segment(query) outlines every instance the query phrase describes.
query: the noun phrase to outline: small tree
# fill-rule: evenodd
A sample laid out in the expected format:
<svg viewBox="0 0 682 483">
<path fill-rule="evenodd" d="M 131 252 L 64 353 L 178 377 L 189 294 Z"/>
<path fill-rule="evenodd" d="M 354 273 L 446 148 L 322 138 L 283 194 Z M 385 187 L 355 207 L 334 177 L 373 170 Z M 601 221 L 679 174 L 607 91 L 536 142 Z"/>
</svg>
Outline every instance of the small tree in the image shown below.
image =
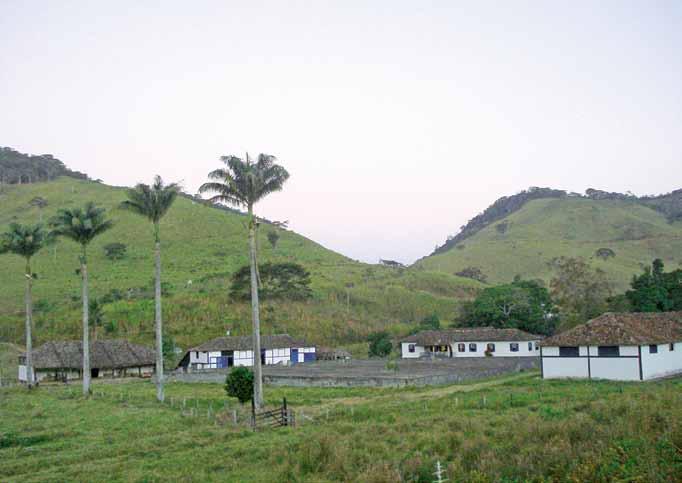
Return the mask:
<svg viewBox="0 0 682 483">
<path fill-rule="evenodd" d="M 103 247 L 106 258 L 110 260 L 119 260 L 125 258 L 127 249 L 127 246 L 122 243 L 117 242 L 113 243 L 109 243 Z"/>
<path fill-rule="evenodd" d="M 388 356 L 391 352 L 393 347 L 390 338 L 389 334 L 383 331 L 372 334 L 368 337 L 369 345 L 369 357 L 384 357 Z"/>
<path fill-rule="evenodd" d="M 269 241 L 273 249 L 275 249 L 280 238 L 280 236 L 278 232 L 274 230 L 270 230 L 267 234 L 268 241 Z"/>
<path fill-rule="evenodd" d="M 253 397 L 254 377 L 253 372 L 248 368 L 244 366 L 240 366 L 232 369 L 226 379 L 225 390 L 228 396 L 237 398 L 241 404 L 249 401 Z"/>
</svg>

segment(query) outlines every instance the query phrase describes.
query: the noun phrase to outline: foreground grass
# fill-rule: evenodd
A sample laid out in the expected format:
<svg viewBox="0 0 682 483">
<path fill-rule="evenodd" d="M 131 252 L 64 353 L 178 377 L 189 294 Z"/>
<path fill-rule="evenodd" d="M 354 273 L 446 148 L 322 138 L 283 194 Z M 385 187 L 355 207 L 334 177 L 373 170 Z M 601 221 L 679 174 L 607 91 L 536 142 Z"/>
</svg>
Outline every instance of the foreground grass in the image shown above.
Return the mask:
<svg viewBox="0 0 682 483">
<path fill-rule="evenodd" d="M 393 389 L 267 388 L 268 404 L 275 404 L 286 396 L 291 407 L 312 417 L 297 427 L 255 433 L 225 416 L 239 406 L 225 401 L 220 384 L 168 384 L 168 398 L 174 398 L 174 407 L 155 405 L 151 383 L 96 384 L 94 397 L 86 401 L 77 396 L 77 388 L 43 387 L 30 393 L 21 388 L 0 391 L 0 480 L 5 481 L 350 481 L 431 481 L 436 459 L 447 467 L 449 481 L 677 481 L 682 470 L 682 380 L 637 384 L 597 382 L 542 381 L 537 377 L 517 377 L 466 386 L 462 391 L 451 386 L 403 390 Z M 209 407 L 218 413 L 217 419 L 206 417 Z M 197 407 L 198 417 L 187 416 L 190 407 Z"/>
</svg>

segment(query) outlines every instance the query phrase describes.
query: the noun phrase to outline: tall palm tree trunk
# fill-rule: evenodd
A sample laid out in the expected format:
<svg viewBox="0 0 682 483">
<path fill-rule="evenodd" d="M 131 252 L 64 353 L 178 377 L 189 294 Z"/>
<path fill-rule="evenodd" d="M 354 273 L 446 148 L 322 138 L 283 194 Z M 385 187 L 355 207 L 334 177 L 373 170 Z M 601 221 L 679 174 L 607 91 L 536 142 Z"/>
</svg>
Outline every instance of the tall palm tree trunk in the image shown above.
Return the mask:
<svg viewBox="0 0 682 483">
<path fill-rule="evenodd" d="M 90 393 L 91 374 L 90 367 L 89 338 L 89 301 L 88 282 L 87 263 L 84 250 L 81 260 L 82 290 L 83 314 L 82 320 L 83 326 L 82 346 L 83 348 L 83 372 L 82 376 L 83 386 L 83 395 L 87 397 Z"/>
<path fill-rule="evenodd" d="M 156 373 L 157 399 L 160 403 L 164 401 L 164 395 L 163 380 L 164 376 L 163 369 L 163 349 L 161 299 L 161 268 L 160 243 L 158 238 L 155 244 L 155 325 L 156 347 Z"/>
<path fill-rule="evenodd" d="M 248 208 L 249 218 L 249 238 L 250 260 L 251 295 L 252 311 L 253 333 L 254 400 L 255 408 L 261 408 L 263 404 L 262 377 L 261 356 L 260 329 L 258 287 L 256 264 L 255 220 L 253 214 L 253 206 L 249 204 Z"/>
<path fill-rule="evenodd" d="M 29 390 L 33 387 L 34 378 L 32 356 L 32 280 L 33 278 L 29 259 L 27 259 L 26 268 L 26 289 L 25 294 L 26 316 L 25 328 L 26 338 L 26 358 L 25 362 L 26 368 L 26 377 Z"/>
</svg>

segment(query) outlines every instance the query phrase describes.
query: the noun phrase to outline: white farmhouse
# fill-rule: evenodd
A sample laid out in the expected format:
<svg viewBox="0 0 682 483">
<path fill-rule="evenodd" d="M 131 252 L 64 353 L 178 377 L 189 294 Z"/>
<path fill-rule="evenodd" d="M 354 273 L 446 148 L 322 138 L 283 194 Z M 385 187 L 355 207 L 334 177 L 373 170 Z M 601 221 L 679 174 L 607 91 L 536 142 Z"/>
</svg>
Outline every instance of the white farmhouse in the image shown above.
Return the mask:
<svg viewBox="0 0 682 483">
<path fill-rule="evenodd" d="M 125 340 L 102 340 L 90 342 L 90 362 L 92 378 L 105 377 L 151 377 L 155 370 L 155 353 L 151 348 L 131 343 Z M 82 341 L 50 341 L 32 351 L 32 380 L 36 382 L 47 381 L 64 381 L 81 378 L 83 358 Z M 18 379 L 22 382 L 27 382 L 26 353 L 19 356 Z"/>
<path fill-rule="evenodd" d="M 186 352 L 178 365 L 179 368 L 188 369 L 218 369 L 236 366 L 253 366 L 253 336 L 227 336 L 213 339 L 191 349 Z M 301 340 L 296 340 L 286 334 L 261 336 L 261 363 L 265 365 L 280 364 L 292 364 L 316 361 L 316 347 Z"/>
<path fill-rule="evenodd" d="M 423 331 L 408 337 L 401 341 L 401 352 L 403 359 L 416 358 L 433 355 L 443 357 L 455 358 L 460 357 L 526 357 L 539 355 L 538 344 L 543 336 L 534 335 L 514 328 L 498 329 L 491 327 L 479 327 L 475 328 L 462 328 L 442 330 L 433 330 Z"/>
<path fill-rule="evenodd" d="M 665 312 L 663 313 L 607 313 L 589 322 L 547 339 L 541 343 L 541 365 L 543 378 L 571 378 L 604 379 L 632 381 L 653 379 L 682 373 L 682 312 Z"/>
</svg>

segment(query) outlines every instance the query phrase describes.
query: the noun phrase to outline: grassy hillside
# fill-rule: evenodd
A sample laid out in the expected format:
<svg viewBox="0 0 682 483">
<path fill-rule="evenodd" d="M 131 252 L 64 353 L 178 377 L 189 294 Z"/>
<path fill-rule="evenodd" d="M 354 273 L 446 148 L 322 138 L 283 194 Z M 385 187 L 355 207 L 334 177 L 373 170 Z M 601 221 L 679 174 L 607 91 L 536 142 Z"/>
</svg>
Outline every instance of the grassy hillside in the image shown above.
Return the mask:
<svg viewBox="0 0 682 483">
<path fill-rule="evenodd" d="M 23 388 L 1 389 L 2 431 L 0 437 L 0 481 L 204 481 L 311 482 L 356 481 L 369 482 L 432 482 L 437 460 L 446 469 L 448 481 L 476 482 L 567 481 L 626 481 L 677 482 L 682 471 L 682 413 L 680 380 L 638 383 L 543 381 L 536 375 L 515 376 L 463 386 L 394 389 L 266 388 L 266 402 L 271 408 L 285 397 L 303 425 L 252 432 L 247 425 L 248 408 L 226 399 L 221 384 L 167 384 L 165 405 L 161 406 L 154 402 L 154 386 L 148 382 L 102 384 L 95 381 L 93 398 L 83 401 L 76 386 L 42 386 L 30 393 Z M 232 424 L 231 410 L 239 412 L 238 426 Z M 186 397 L 188 410 L 180 407 Z"/>
<path fill-rule="evenodd" d="M 488 226 L 444 252 L 420 260 L 417 265 L 427 269 L 453 274 L 467 267 L 479 267 L 491 283 L 508 282 L 516 275 L 547 280 L 552 276 L 551 259 L 562 256 L 580 256 L 591 260 L 592 264 L 605 270 L 620 291 L 626 288 L 633 274 L 641 272 L 641 264 L 650 264 L 654 258 L 661 258 L 671 268 L 677 268 L 682 262 L 682 222 L 669 223 L 664 215 L 633 201 L 617 200 L 595 200 L 571 197 L 558 199 L 542 199 L 530 201 L 514 213 Z M 609 248 L 615 252 L 615 257 L 603 261 L 594 254 L 600 248 Z"/>
<path fill-rule="evenodd" d="M 421 317 L 434 312 L 446 319 L 451 317 L 459 299 L 470 296 L 481 284 L 469 280 L 421 269 L 399 270 L 355 262 L 291 231 L 282 230 L 264 223 L 260 231 L 260 261 L 296 261 L 311 271 L 314 296 L 312 301 L 300 303 L 265 303 L 263 309 L 263 332 L 288 331 L 293 335 L 306 337 L 317 343 L 348 344 L 360 341 L 371 331 L 385 327 L 397 334 L 404 332 Z M 124 189 L 72 178 L 59 178 L 52 182 L 4 187 L 0 197 L 0 231 L 13 221 L 26 223 L 49 219 L 59 208 L 79 206 L 90 200 L 106 208 L 116 226 L 96 240 L 89 249 L 89 270 L 92 297 L 108 297 L 111 301 L 104 306 L 104 324 L 97 329 L 98 336 L 115 337 L 122 336 L 143 342 L 152 340 L 153 303 L 151 289 L 153 271 L 151 226 L 144 219 L 116 208 L 125 197 Z M 169 294 L 163 307 L 167 330 L 182 347 L 225 333 L 228 328 L 235 334 L 248 333 L 250 321 L 249 305 L 230 301 L 227 295 L 230 274 L 247 262 L 246 219 L 238 214 L 221 210 L 180 197 L 162 223 L 163 277 Z M 58 245 L 43 251 L 35 258 L 34 269 L 38 274 L 34 294 L 36 313 L 36 337 L 39 342 L 52 338 L 79 337 L 80 317 L 80 277 L 75 273 L 78 266 L 78 247 L 70 241 L 61 241 Z M 0 256 L 0 340 L 20 342 L 23 336 L 23 262 L 18 256 Z M 114 241 L 127 244 L 127 257 L 114 262 L 105 257 L 103 246 Z M 276 248 L 272 248 L 266 237 L 268 230 L 279 230 L 280 238 Z M 28 203 L 37 195 L 48 200 L 43 212 Z"/>
</svg>

